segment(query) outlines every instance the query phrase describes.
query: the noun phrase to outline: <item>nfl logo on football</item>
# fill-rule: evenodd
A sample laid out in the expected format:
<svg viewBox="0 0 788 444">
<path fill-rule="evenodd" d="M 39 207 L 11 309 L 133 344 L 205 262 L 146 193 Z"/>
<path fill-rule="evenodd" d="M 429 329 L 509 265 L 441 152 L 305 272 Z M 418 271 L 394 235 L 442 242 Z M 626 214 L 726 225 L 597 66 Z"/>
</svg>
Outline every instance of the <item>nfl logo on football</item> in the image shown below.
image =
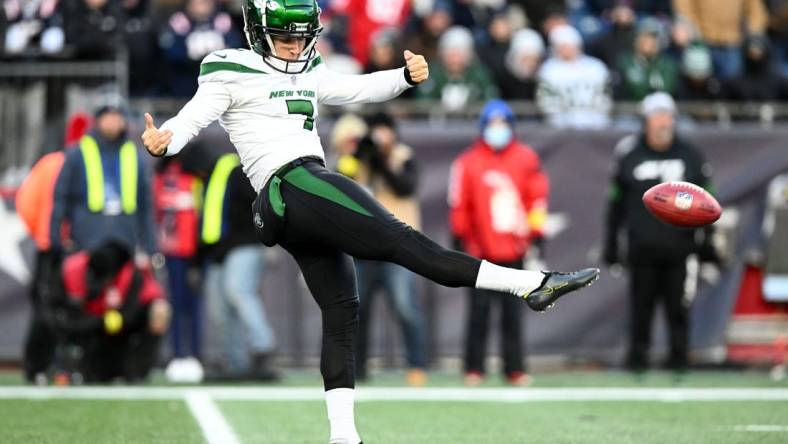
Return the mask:
<svg viewBox="0 0 788 444">
<path fill-rule="evenodd" d="M 687 210 L 692 206 L 693 198 L 692 194 L 688 192 L 677 192 L 674 203 L 676 207 L 682 210 Z"/>
</svg>

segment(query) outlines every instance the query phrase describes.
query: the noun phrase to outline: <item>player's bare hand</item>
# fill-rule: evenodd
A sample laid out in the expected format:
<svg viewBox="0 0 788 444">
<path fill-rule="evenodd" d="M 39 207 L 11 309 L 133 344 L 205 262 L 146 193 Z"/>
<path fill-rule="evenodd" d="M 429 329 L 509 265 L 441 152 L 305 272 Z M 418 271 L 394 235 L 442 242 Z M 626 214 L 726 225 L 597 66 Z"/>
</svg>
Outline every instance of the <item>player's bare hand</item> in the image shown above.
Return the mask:
<svg viewBox="0 0 788 444">
<path fill-rule="evenodd" d="M 411 80 L 416 83 L 420 83 L 424 81 L 428 78 L 429 74 L 428 64 L 423 56 L 415 54 L 409 50 L 404 50 L 404 56 L 406 63 L 406 68 L 410 75 Z"/>
<path fill-rule="evenodd" d="M 154 124 L 152 116 L 148 113 L 145 113 L 145 129 L 142 135 L 143 144 L 151 155 L 159 157 L 165 154 L 170 143 L 171 143 L 173 134 L 172 131 L 168 130 L 160 131 Z"/>
</svg>

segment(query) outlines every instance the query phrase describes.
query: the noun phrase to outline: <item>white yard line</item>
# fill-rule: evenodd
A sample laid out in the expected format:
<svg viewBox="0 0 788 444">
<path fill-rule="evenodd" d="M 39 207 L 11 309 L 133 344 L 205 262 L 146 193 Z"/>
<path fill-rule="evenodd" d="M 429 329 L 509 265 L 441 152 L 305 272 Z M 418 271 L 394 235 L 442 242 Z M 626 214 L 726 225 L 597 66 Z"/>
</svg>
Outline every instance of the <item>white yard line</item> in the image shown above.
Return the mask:
<svg viewBox="0 0 788 444">
<path fill-rule="evenodd" d="M 199 390 L 185 392 L 184 398 L 191 412 L 201 429 L 208 444 L 240 444 L 240 441 L 231 427 L 222 414 L 210 395 Z"/>
<path fill-rule="evenodd" d="M 738 425 L 733 427 L 734 431 L 743 432 L 788 432 L 788 426 L 780 425 L 765 425 L 751 424 L 749 425 Z"/>
<path fill-rule="evenodd" d="M 361 401 L 447 401 L 470 402 L 524 402 L 547 401 L 646 401 L 669 402 L 696 401 L 788 401 L 788 388 L 482 388 L 403 388 L 363 387 L 356 390 L 356 400 Z M 283 401 L 324 401 L 324 391 L 317 387 L 149 387 L 112 386 L 108 387 L 49 387 L 13 386 L 0 388 L 0 399 L 96 399 L 119 400 L 153 400 L 184 399 L 190 394 L 203 394 L 214 400 Z"/>
</svg>

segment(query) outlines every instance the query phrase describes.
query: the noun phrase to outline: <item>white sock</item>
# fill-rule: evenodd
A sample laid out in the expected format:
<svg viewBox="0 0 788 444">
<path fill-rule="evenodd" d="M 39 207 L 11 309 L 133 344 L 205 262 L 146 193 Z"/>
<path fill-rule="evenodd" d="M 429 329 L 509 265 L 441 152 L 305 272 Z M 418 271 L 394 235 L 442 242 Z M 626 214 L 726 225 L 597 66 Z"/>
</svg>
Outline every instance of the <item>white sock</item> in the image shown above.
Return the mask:
<svg viewBox="0 0 788 444">
<path fill-rule="evenodd" d="M 358 444 L 361 440 L 356 429 L 354 419 L 354 389 L 348 388 L 338 388 L 329 390 L 325 392 L 328 417 L 330 424 L 330 442 L 336 441 L 345 442 L 349 444 Z"/>
<path fill-rule="evenodd" d="M 519 297 L 527 294 L 540 287 L 545 277 L 545 273 L 539 271 L 514 269 L 496 265 L 485 260 L 483 260 L 480 267 L 474 288 L 507 292 Z"/>
</svg>

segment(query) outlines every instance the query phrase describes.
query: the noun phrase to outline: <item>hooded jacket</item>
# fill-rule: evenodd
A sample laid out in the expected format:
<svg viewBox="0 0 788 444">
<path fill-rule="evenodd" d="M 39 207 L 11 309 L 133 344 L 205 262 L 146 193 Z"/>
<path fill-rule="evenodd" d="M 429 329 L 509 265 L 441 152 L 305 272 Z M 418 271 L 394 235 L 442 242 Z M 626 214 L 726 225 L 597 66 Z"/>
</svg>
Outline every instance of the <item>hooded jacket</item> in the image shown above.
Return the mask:
<svg viewBox="0 0 788 444">
<path fill-rule="evenodd" d="M 513 139 L 507 146 L 497 151 L 479 139 L 453 163 L 449 189 L 450 221 L 452 234 L 460 239 L 465 250 L 470 254 L 493 262 L 502 263 L 520 260 L 525 256 L 532 238 L 542 237 L 545 223 L 549 188 L 548 178 L 542 169 L 538 155 L 528 146 Z"/>
</svg>

